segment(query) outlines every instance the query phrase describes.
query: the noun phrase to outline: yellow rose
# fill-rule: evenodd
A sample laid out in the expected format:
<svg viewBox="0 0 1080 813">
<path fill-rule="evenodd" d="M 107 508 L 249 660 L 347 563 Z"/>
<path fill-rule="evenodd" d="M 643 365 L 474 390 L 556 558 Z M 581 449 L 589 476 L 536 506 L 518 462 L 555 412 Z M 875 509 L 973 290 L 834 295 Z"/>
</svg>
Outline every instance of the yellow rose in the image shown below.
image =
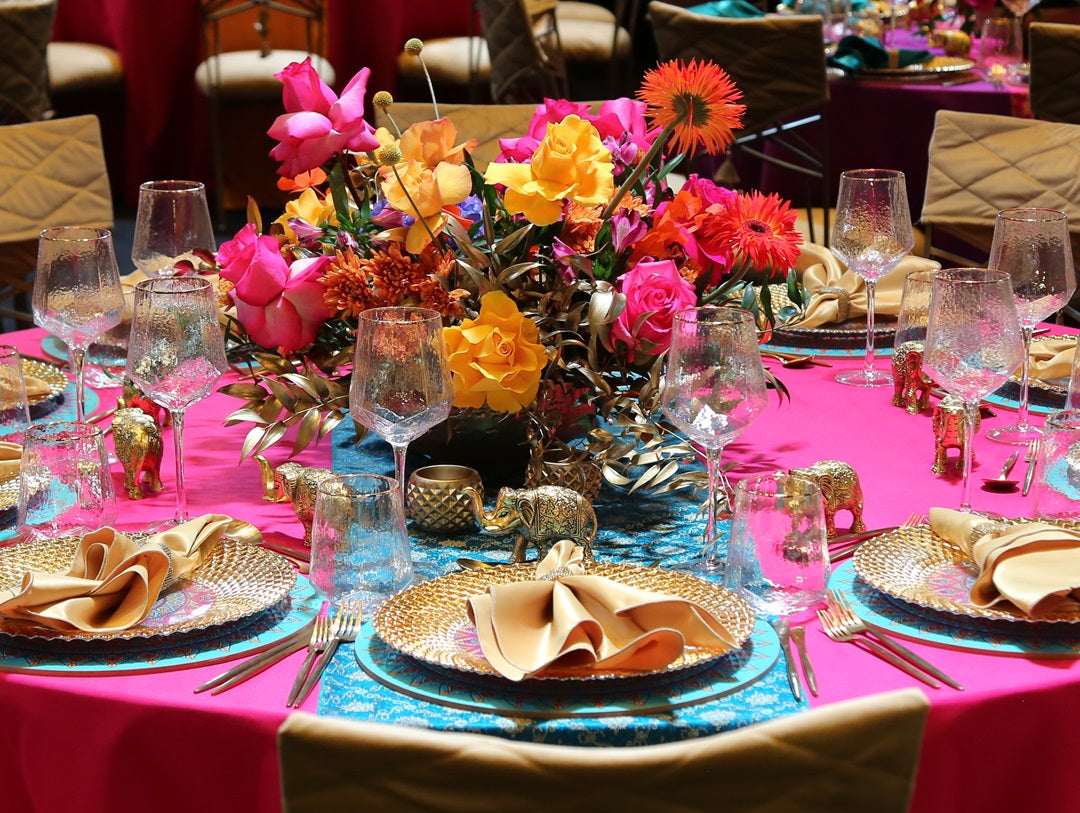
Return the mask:
<svg viewBox="0 0 1080 813">
<path fill-rule="evenodd" d="M 506 185 L 505 205 L 512 214 L 523 213 L 530 222 L 539 225 L 548 225 L 557 221 L 562 213 L 563 202 L 567 199 L 585 205 L 607 204 L 614 192 L 611 153 L 603 146 L 596 127 L 576 115 L 569 115 L 561 123 L 549 123 L 545 137 L 536 150 L 529 164 L 491 163 L 485 174 L 486 182 Z"/>
<path fill-rule="evenodd" d="M 475 320 L 465 319 L 460 326 L 444 328 L 444 335 L 455 391 L 454 405 L 460 407 L 481 407 L 485 402 L 493 411 L 515 413 L 530 404 L 536 398 L 540 378 L 547 360 L 545 347 L 539 343 L 539 329 L 533 321 L 524 317 L 506 294 L 495 291 L 482 296 L 480 313 Z"/>
<path fill-rule="evenodd" d="M 289 225 L 288 220 L 295 218 L 316 227 L 325 222 L 336 225 L 337 218 L 333 203 L 331 191 L 327 191 L 323 200 L 313 189 L 308 187 L 299 197 L 289 200 L 286 204 L 284 213 L 274 222 L 281 225 L 289 242 L 297 242 L 297 237 Z"/>
</svg>

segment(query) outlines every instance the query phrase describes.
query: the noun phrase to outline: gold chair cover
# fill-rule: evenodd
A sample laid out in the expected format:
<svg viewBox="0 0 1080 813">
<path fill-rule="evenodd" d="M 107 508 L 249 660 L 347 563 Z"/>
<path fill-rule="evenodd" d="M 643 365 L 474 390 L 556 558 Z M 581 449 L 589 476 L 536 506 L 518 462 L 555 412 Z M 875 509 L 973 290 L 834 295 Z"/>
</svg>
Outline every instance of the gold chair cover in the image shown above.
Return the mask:
<svg viewBox="0 0 1080 813">
<path fill-rule="evenodd" d="M 1030 103 L 1033 114 L 1039 119 L 1076 124 L 1080 125 L 1080 25 L 1048 23 L 1032 23 L 1029 29 L 1030 71 Z"/>
<path fill-rule="evenodd" d="M 46 55 L 47 45 L 51 37 L 55 10 L 55 0 L 3 0 L 0 4 L 0 125 L 39 120 L 47 116 L 50 109 Z"/>
</svg>

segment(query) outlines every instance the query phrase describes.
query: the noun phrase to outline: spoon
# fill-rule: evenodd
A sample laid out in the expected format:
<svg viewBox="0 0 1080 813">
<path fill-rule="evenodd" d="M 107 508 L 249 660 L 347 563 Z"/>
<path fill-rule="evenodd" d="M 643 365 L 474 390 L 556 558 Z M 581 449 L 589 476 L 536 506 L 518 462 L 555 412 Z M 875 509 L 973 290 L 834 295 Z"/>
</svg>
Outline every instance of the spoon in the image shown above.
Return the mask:
<svg viewBox="0 0 1080 813">
<path fill-rule="evenodd" d="M 983 489 L 995 492 L 1007 492 L 1014 491 L 1018 485 L 1018 481 L 1013 479 L 1008 479 L 1008 475 L 1018 459 L 1019 449 L 1010 455 L 1005 462 L 999 475 L 994 478 L 985 478 L 983 481 Z"/>
<path fill-rule="evenodd" d="M 829 363 L 818 360 L 815 355 L 804 355 L 790 354 L 768 351 L 770 352 L 762 352 L 763 356 L 777 360 L 781 362 L 781 366 L 787 368 L 800 368 L 813 365 L 830 367 L 833 366 Z"/>
<path fill-rule="evenodd" d="M 480 560 L 467 557 L 461 557 L 457 559 L 457 564 L 464 570 L 477 570 L 489 568 L 497 566 L 497 563 Z"/>
</svg>

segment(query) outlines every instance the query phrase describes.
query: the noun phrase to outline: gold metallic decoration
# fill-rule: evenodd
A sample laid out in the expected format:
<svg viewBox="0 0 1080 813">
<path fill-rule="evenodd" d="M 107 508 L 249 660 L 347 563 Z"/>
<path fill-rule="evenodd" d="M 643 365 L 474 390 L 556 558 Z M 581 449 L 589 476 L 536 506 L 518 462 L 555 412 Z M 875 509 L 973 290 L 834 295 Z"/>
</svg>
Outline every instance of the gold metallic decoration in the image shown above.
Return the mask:
<svg viewBox="0 0 1080 813">
<path fill-rule="evenodd" d="M 154 616 L 129 629 L 97 632 L 52 630 L 24 621 L 0 618 L 0 634 L 18 637 L 89 641 L 144 638 L 190 632 L 244 619 L 272 606 L 286 597 L 296 584 L 296 572 L 285 558 L 262 548 L 223 537 L 207 558 L 189 577 L 159 599 L 158 605 L 180 592 L 186 593 L 186 601 L 177 602 L 176 615 L 162 624 L 148 623 Z M 80 538 L 71 536 L 37 542 L 21 543 L 0 549 L 0 589 L 19 589 L 24 573 L 31 570 L 54 573 L 68 572 L 76 553 Z M 151 536 L 142 533 L 129 535 L 136 538 Z"/>
<path fill-rule="evenodd" d="M 923 374 L 922 368 L 924 341 L 905 341 L 896 348 L 892 357 L 893 394 L 892 405 L 904 408 L 909 414 L 918 414 L 928 407 L 932 383 L 928 377 Z"/>
<path fill-rule="evenodd" d="M 788 474 L 809 480 L 817 484 L 822 493 L 824 504 L 827 534 L 830 538 L 836 535 L 835 516 L 838 511 L 845 510 L 850 512 L 852 520 L 851 533 L 860 533 L 865 531 L 866 527 L 862 517 L 864 501 L 863 493 L 858 475 L 850 464 L 837 460 L 823 460 L 805 468 L 794 468 L 789 470 Z"/>
<path fill-rule="evenodd" d="M 264 491 L 263 500 L 277 502 L 291 502 L 294 510 L 304 529 L 304 542 L 306 546 L 311 547 L 311 535 L 318 484 L 324 479 L 334 476 L 334 472 L 329 469 L 313 467 L 305 467 L 293 461 L 288 461 L 279 465 L 275 470 L 262 455 L 253 455 L 259 464 Z"/>
<path fill-rule="evenodd" d="M 34 377 L 44 382 L 49 387 L 49 393 L 29 397 L 30 406 L 51 398 L 55 399 L 68 387 L 69 381 L 61 369 L 55 365 L 45 361 L 24 356 L 22 360 L 22 366 L 24 377 Z"/>
<path fill-rule="evenodd" d="M 854 567 L 859 576 L 873 587 L 889 595 L 928 609 L 972 618 L 1031 623 L 1080 623 L 1080 611 L 1057 611 L 1035 619 L 1005 601 L 986 608 L 970 605 L 969 589 L 979 573 L 979 567 L 962 548 L 934 534 L 928 524 L 901 528 L 864 542 L 854 553 Z M 1052 524 L 1080 530 L 1080 522 L 1043 520 Z M 1028 519 L 1009 519 L 1003 521 L 1012 524 L 1032 521 Z"/>
<path fill-rule="evenodd" d="M 592 543 L 597 531 L 597 519 L 591 503 L 575 490 L 559 486 L 541 486 L 530 489 L 503 488 L 499 491 L 494 508 L 490 513 L 484 512 L 482 496 L 474 489 L 467 489 L 472 499 L 472 509 L 482 532 L 496 535 L 517 532 L 517 539 L 510 557 L 510 564 L 524 563 L 530 541 L 537 549 L 540 561 L 546 556 L 551 545 L 562 539 L 569 539 L 583 547 L 585 562 L 593 559 Z"/>
<path fill-rule="evenodd" d="M 18 504 L 19 490 L 19 478 L 17 475 L 9 478 L 0 484 L 0 511 L 4 511 L 15 508 Z"/>
<path fill-rule="evenodd" d="M 130 499 L 143 499 L 142 483 L 144 478 L 150 491 L 156 493 L 162 491 L 164 487 L 160 478 L 160 467 L 163 450 L 162 431 L 155 419 L 138 408 L 128 407 L 117 411 L 112 419 L 111 430 L 115 453 L 125 472 L 124 487 Z"/>
<path fill-rule="evenodd" d="M 569 488 L 577 492 L 590 502 L 594 501 L 598 495 L 602 484 L 602 473 L 600 465 L 585 452 L 575 453 L 572 449 L 561 447 L 542 447 L 535 447 L 527 468 L 525 486 L 530 487 L 553 485 Z"/>
<path fill-rule="evenodd" d="M 975 68 L 975 63 L 972 59 L 955 56 L 933 56 L 928 61 L 903 67 L 866 68 L 857 76 L 868 78 L 881 78 L 886 77 L 897 78 L 930 77 L 967 71 Z"/>
<path fill-rule="evenodd" d="M 837 322 L 846 322 L 850 317 L 850 305 L 851 299 L 850 292 L 846 289 L 841 287 L 827 286 L 823 286 L 816 292 L 822 295 L 835 295 L 837 298 Z"/>
<path fill-rule="evenodd" d="M 485 592 L 490 585 L 533 580 L 536 568 L 534 564 L 501 566 L 454 573 L 420 583 L 390 598 L 376 611 L 373 622 L 377 635 L 392 648 L 427 663 L 471 673 L 501 677 L 482 655 L 479 644 L 469 645 L 469 637 L 476 637 L 466 609 L 468 597 Z M 716 617 L 740 648 L 753 631 L 754 615 L 748 604 L 733 592 L 686 573 L 634 565 L 595 563 L 588 568 L 589 574 L 608 578 L 631 587 L 665 594 L 696 603 Z M 697 666 L 719 657 L 715 650 L 687 647 L 680 658 L 656 673 L 676 672 Z M 534 680 L 554 679 L 591 680 L 624 677 L 629 674 L 616 671 L 587 672 L 569 669 L 564 672 L 551 671 Z"/>
<path fill-rule="evenodd" d="M 942 47 L 946 56 L 968 58 L 973 47 L 970 35 L 960 30 L 949 30 L 935 29 L 928 37 L 928 46 L 933 47 Z"/>
<path fill-rule="evenodd" d="M 475 528 L 475 516 L 472 509 L 472 496 L 465 490 L 472 487 L 482 495 L 483 487 L 480 475 L 475 469 L 456 465 L 432 465 L 415 470 L 410 476 L 406 490 L 406 502 L 409 517 L 421 528 L 436 533 L 457 533 Z"/>
<path fill-rule="evenodd" d="M 934 407 L 932 425 L 935 441 L 935 457 L 931 472 L 938 475 L 944 474 L 947 468 L 947 453 L 949 449 L 959 449 L 958 463 L 961 467 L 964 456 L 964 432 L 965 420 L 962 401 L 954 395 L 947 395 Z M 974 432 L 978 432 L 982 418 L 977 414 Z M 974 453 L 972 453 L 972 464 L 974 464 Z"/>
</svg>

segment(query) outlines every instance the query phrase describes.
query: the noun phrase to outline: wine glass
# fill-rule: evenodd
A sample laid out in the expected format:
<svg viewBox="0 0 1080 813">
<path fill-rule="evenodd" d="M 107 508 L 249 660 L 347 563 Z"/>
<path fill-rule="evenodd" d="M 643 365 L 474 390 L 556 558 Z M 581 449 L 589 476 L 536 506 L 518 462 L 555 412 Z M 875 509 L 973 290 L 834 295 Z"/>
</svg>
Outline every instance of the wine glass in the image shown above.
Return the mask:
<svg viewBox="0 0 1080 813">
<path fill-rule="evenodd" d="M 1022 361 L 1023 346 L 1010 277 L 1005 272 L 991 269 L 960 268 L 941 271 L 934 278 L 923 366 L 939 386 L 962 400 L 964 409 L 963 488 L 960 510 L 971 512 L 971 478 L 974 432 L 980 400 L 1003 384 Z"/>
<path fill-rule="evenodd" d="M 702 557 L 692 569 L 718 574 L 724 568 L 717 551 L 716 504 L 721 495 L 731 504 L 720 467 L 722 449 L 751 424 L 767 405 L 766 383 L 758 345 L 756 328 L 752 316 L 745 311 L 712 307 L 702 307 L 680 311 L 675 315 L 662 399 L 663 414 L 693 442 L 705 449 L 709 485 L 708 516 Z"/>
<path fill-rule="evenodd" d="M 40 233 L 36 273 L 33 291 L 32 304 L 35 323 L 67 344 L 75 374 L 77 421 L 85 422 L 85 366 L 87 350 L 91 343 L 110 328 L 120 323 L 124 304 L 122 289 L 110 231 L 100 228 L 67 226 L 47 228 Z"/>
<path fill-rule="evenodd" d="M 1023 57 L 1023 39 L 1019 19 L 1004 17 L 993 17 L 986 20 L 983 25 L 979 42 L 979 50 L 980 66 L 988 80 L 997 87 L 1001 87 L 1006 79 L 1017 74 L 1017 68 Z"/>
<path fill-rule="evenodd" d="M 901 171 L 881 169 L 843 171 L 841 175 L 835 220 L 831 236 L 831 250 L 852 271 L 865 281 L 867 302 L 867 330 L 866 351 L 863 369 L 839 372 L 835 379 L 841 383 L 864 387 L 878 387 L 892 385 L 891 375 L 875 369 L 874 327 L 875 315 L 875 287 L 878 280 L 894 268 L 915 245 L 906 192 L 905 176 Z"/>
<path fill-rule="evenodd" d="M 1011 208 L 998 212 L 988 266 L 1007 273 L 1010 277 L 1023 339 L 1024 353 L 1021 369 L 1021 387 L 1017 423 L 985 432 L 988 438 L 1005 443 L 1026 444 L 1041 434 L 1041 430 L 1028 422 L 1029 410 L 1030 348 L 1035 327 L 1067 304 L 1077 286 L 1066 213 L 1057 210 L 1036 208 Z"/>
<path fill-rule="evenodd" d="M 154 401 L 172 411 L 176 477 L 176 504 L 174 520 L 155 523 L 148 530 L 164 530 L 189 519 L 184 478 L 183 440 L 184 414 L 188 407 L 209 395 L 213 386 L 227 368 L 223 338 L 211 282 L 201 277 L 183 276 L 151 278 L 136 284 L 131 334 L 129 342 L 127 376 Z"/>
<path fill-rule="evenodd" d="M 441 315 L 435 310 L 411 307 L 383 307 L 362 311 L 358 319 L 357 338 L 349 401 L 351 415 L 356 422 L 372 430 L 392 445 L 399 488 L 402 495 L 406 493 L 405 460 L 408 443 L 448 417 L 454 396 L 454 392 L 443 340 Z"/>
<path fill-rule="evenodd" d="M 1022 52 L 1024 40 L 1023 27 L 1023 17 L 1039 4 L 1040 0 L 1001 0 L 1006 8 L 1014 14 Z M 1021 60 L 1010 67 L 1008 74 L 1010 79 L 1019 83 L 1026 83 L 1030 77 L 1030 63 Z"/>
<path fill-rule="evenodd" d="M 217 249 L 203 182 L 182 180 L 147 181 L 140 185 L 131 260 L 147 277 L 170 276 L 176 273 L 175 264 L 183 260 L 197 264 L 198 258 L 194 251 L 199 248 L 211 253 Z"/>
</svg>

